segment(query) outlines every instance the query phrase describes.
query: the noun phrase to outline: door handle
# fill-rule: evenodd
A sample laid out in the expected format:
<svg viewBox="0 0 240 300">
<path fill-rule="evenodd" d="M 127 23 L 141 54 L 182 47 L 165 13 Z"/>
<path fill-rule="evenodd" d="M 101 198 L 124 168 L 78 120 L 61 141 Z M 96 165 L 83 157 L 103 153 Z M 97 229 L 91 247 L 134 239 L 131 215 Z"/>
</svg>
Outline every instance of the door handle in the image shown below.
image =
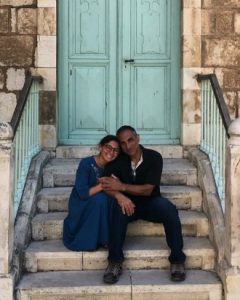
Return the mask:
<svg viewBox="0 0 240 300">
<path fill-rule="evenodd" d="M 136 61 L 133 59 L 126 59 L 125 58 L 124 63 L 134 63 Z"/>
</svg>

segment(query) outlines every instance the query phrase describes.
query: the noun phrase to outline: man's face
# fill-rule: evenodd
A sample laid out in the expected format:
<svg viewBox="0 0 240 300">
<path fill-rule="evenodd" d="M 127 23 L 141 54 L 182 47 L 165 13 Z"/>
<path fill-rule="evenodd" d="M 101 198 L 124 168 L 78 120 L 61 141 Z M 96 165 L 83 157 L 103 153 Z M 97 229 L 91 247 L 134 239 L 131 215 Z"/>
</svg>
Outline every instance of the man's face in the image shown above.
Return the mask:
<svg viewBox="0 0 240 300">
<path fill-rule="evenodd" d="M 123 130 L 118 136 L 120 143 L 120 144 L 122 151 L 131 157 L 133 157 L 136 155 L 139 148 L 139 136 L 130 130 Z"/>
</svg>

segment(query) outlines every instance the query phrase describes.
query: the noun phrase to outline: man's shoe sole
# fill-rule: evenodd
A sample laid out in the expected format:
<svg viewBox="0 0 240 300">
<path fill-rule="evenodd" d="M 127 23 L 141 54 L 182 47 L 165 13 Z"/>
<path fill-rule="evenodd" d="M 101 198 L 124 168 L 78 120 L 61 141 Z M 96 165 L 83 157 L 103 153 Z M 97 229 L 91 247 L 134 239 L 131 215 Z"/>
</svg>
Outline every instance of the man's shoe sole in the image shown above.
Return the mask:
<svg viewBox="0 0 240 300">
<path fill-rule="evenodd" d="M 171 280 L 174 282 L 181 282 L 185 280 L 186 279 L 186 275 L 184 274 L 185 275 L 181 277 L 177 277 L 171 276 Z"/>
<path fill-rule="evenodd" d="M 111 278 L 107 279 L 109 278 L 103 278 L 104 283 L 111 284 L 116 284 L 114 283 L 118 282 L 119 278 L 120 277 L 114 279 L 114 278 L 109 279 Z"/>
</svg>

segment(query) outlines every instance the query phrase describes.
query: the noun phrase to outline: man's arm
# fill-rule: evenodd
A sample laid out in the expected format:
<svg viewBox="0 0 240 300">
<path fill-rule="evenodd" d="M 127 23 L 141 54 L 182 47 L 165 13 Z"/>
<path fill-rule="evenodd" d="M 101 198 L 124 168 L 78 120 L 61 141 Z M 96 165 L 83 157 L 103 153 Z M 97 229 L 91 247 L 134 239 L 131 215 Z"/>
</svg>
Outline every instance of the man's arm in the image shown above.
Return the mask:
<svg viewBox="0 0 240 300">
<path fill-rule="evenodd" d="M 131 195 L 140 196 L 150 196 L 155 186 L 150 184 L 136 185 L 129 184 L 123 183 L 119 180 L 115 178 L 109 177 L 104 177 L 100 178 L 100 181 L 104 190 L 107 191 L 114 191 L 123 192 Z"/>
<path fill-rule="evenodd" d="M 117 191 L 106 191 L 107 194 L 112 197 L 115 198 L 122 210 L 123 214 L 128 214 L 126 215 L 131 216 L 134 212 L 135 206 L 133 202 L 127 197 L 123 194 Z"/>
</svg>

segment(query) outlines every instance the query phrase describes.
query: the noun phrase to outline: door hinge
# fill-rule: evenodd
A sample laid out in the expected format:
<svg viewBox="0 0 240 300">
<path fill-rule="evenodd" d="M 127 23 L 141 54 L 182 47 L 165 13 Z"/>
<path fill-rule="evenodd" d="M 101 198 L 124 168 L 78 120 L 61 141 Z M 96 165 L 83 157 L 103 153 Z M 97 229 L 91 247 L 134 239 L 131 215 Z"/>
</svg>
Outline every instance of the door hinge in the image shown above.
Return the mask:
<svg viewBox="0 0 240 300">
<path fill-rule="evenodd" d="M 72 76 L 72 69 L 70 69 L 70 76 Z"/>
</svg>

